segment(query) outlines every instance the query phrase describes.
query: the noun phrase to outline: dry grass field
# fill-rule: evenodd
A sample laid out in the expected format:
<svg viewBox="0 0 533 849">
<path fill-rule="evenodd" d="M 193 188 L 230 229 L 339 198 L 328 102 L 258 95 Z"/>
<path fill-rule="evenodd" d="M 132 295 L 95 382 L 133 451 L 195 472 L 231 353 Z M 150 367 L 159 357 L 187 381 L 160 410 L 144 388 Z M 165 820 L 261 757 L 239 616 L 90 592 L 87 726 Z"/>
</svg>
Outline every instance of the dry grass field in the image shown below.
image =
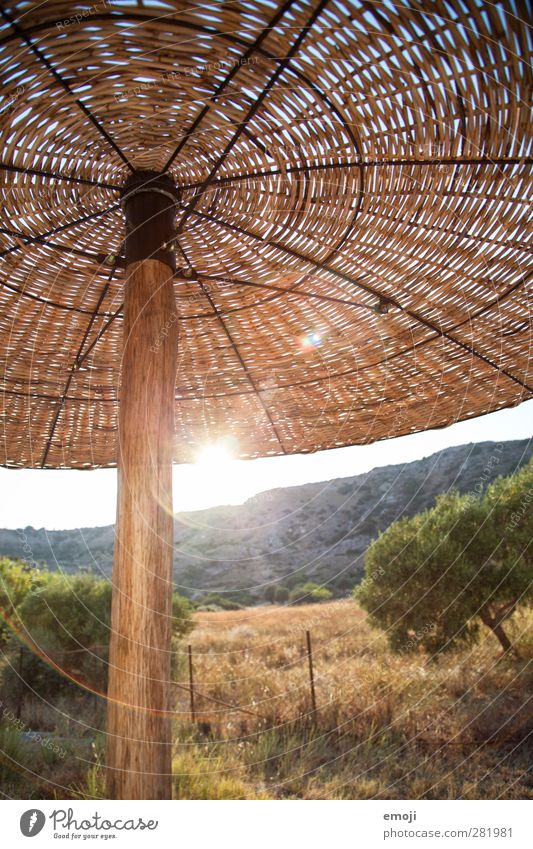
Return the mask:
<svg viewBox="0 0 533 849">
<path fill-rule="evenodd" d="M 432 659 L 423 654 L 392 655 L 383 634 L 370 628 L 361 609 L 351 600 L 295 607 L 263 607 L 231 612 L 195 613 L 195 629 L 190 636 L 194 672 L 196 721 L 191 723 L 187 645 L 182 645 L 177 665 L 174 771 L 174 798 L 197 799 L 384 799 L 425 799 L 533 798 L 532 753 L 533 716 L 531 711 L 533 639 L 533 611 L 517 613 L 512 630 L 519 657 L 502 657 L 501 649 L 488 630 L 478 646 Z M 105 796 L 102 767 L 93 761 L 87 744 L 94 739 L 100 764 L 104 747 L 105 699 L 77 688 L 48 701 L 36 698 L 25 703 L 20 722 L 26 728 L 41 729 L 62 740 L 63 756 L 41 745 L 23 746 L 15 723 L 4 716 L 0 725 L 0 793 L 10 798 L 92 798 Z M 305 630 L 311 630 L 317 710 L 312 710 Z M 9 694 L 3 694 L 3 712 L 9 705 Z"/>
<path fill-rule="evenodd" d="M 427 798 L 533 798 L 531 685 L 532 615 L 519 613 L 513 626 L 521 659 L 503 658 L 496 640 L 487 632 L 479 646 L 433 659 L 421 654 L 397 656 L 390 653 L 383 634 L 368 627 L 364 614 L 352 600 L 296 607 L 265 607 L 233 612 L 198 613 L 190 641 L 192 646 L 197 722 L 194 728 L 189 721 L 189 692 L 178 688 L 177 705 L 183 719 L 176 724 L 175 787 L 178 798 L 310 798 L 314 799 Z M 305 630 L 311 630 L 317 710 L 312 712 Z M 188 661 L 185 651 L 180 660 L 180 682 L 188 683 Z M 244 707 L 248 712 L 229 709 L 227 703 Z"/>
</svg>

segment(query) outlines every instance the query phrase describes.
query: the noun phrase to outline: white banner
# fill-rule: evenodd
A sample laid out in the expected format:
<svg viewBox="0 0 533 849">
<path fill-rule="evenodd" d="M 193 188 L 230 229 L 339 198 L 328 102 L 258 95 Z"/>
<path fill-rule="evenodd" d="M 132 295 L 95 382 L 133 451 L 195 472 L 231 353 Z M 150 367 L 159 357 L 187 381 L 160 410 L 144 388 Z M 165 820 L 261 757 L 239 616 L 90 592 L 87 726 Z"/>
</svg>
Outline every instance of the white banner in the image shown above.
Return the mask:
<svg viewBox="0 0 533 849">
<path fill-rule="evenodd" d="M 518 849 L 529 849 L 533 846 L 531 822 L 533 802 L 504 800 L 499 802 L 487 801 L 163 801 L 118 802 L 114 801 L 37 801 L 34 806 L 26 801 L 5 801 L 1 802 L 2 844 L 5 848 L 86 845 L 128 847 L 183 847 L 190 849 L 285 849 L 292 846 L 307 849 L 371 849 L 375 847 L 405 847 L 409 849 L 432 847 L 496 847 Z"/>
</svg>

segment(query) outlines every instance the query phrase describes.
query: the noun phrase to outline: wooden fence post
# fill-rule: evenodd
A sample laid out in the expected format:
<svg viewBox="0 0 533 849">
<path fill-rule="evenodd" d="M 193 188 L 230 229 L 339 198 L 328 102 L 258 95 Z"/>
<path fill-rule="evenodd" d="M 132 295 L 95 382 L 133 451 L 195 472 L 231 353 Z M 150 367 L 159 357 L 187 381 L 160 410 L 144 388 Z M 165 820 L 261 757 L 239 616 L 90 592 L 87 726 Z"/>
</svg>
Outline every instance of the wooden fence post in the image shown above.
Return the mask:
<svg viewBox="0 0 533 849">
<path fill-rule="evenodd" d="M 313 712 L 316 712 L 317 708 L 316 703 L 316 698 L 314 682 L 313 661 L 312 654 L 311 637 L 310 632 L 308 629 L 306 632 L 307 648 L 309 667 L 310 689 L 311 693 L 311 699 Z"/>
<path fill-rule="evenodd" d="M 24 698 L 24 689 L 25 685 L 23 675 L 24 646 L 23 648 L 22 644 L 19 649 L 19 655 L 18 672 L 19 678 L 18 693 L 16 713 L 16 718 L 20 720 Z"/>
<path fill-rule="evenodd" d="M 192 647 L 189 643 L 188 648 L 188 659 L 189 669 L 190 701 L 190 705 L 191 721 L 195 723 L 195 715 L 194 692 L 193 670 L 192 655 Z"/>
</svg>

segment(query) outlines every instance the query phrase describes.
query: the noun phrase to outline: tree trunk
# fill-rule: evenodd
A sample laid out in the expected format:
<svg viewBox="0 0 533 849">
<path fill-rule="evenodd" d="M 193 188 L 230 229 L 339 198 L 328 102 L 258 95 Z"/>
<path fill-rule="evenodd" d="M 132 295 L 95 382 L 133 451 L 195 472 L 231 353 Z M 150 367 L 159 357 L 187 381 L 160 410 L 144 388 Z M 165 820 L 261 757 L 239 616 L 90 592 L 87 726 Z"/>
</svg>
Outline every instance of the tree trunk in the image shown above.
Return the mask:
<svg viewBox="0 0 533 849">
<path fill-rule="evenodd" d="M 490 628 L 500 643 L 505 653 L 512 651 L 513 647 L 502 626 L 501 620 L 490 613 L 485 607 L 480 612 L 480 617 L 485 625 Z"/>
</svg>

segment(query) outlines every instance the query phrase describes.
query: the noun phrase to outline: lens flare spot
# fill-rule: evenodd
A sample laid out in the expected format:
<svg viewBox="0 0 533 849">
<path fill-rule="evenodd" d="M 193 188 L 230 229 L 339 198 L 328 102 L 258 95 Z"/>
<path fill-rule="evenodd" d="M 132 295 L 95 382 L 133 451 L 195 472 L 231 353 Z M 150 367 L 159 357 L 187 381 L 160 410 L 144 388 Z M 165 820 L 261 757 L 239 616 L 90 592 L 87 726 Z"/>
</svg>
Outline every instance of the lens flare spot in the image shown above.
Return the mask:
<svg viewBox="0 0 533 849">
<path fill-rule="evenodd" d="M 233 462 L 238 451 L 237 440 L 227 437 L 218 440 L 203 447 L 199 453 L 197 462 L 202 467 L 217 471 L 225 468 Z"/>
<path fill-rule="evenodd" d="M 312 331 L 298 338 L 300 349 L 304 351 L 308 351 L 317 348 L 321 346 L 323 342 L 323 335 L 316 331 Z"/>
</svg>

